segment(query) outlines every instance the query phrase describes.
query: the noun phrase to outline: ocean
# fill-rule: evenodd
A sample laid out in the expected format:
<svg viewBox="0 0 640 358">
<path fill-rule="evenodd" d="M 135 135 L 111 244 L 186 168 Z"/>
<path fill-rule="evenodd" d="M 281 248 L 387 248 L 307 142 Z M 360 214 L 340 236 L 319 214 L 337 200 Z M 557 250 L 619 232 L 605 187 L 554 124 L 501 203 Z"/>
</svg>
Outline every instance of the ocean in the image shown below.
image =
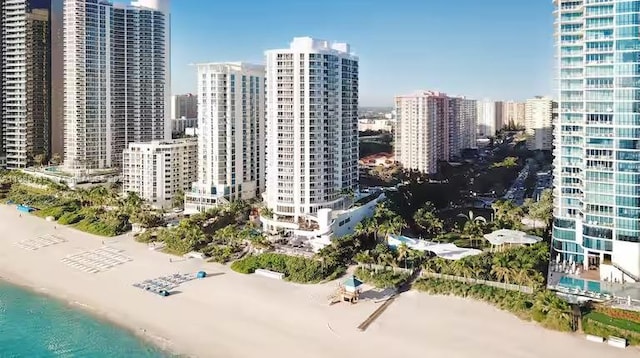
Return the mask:
<svg viewBox="0 0 640 358">
<path fill-rule="evenodd" d="M 75 309 L 47 296 L 43 296 L 13 285 L 0 281 L 0 358 L 37 358 L 60 357 L 69 358 L 74 357 L 103 358 L 164 358 L 170 355 L 141 340 L 133 334 L 116 326 L 100 320 L 81 310 Z"/>
</svg>

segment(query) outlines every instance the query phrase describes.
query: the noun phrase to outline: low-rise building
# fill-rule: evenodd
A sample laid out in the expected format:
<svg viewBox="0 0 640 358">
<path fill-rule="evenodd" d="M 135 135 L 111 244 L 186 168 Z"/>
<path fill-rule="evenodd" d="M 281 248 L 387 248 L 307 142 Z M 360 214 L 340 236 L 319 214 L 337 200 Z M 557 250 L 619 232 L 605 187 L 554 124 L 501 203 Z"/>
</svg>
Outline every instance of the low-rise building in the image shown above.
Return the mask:
<svg viewBox="0 0 640 358">
<path fill-rule="evenodd" d="M 360 132 L 371 131 L 382 131 L 391 132 L 393 129 L 393 121 L 389 119 L 358 119 L 358 129 Z"/>
<path fill-rule="evenodd" d="M 192 183 L 197 177 L 197 141 L 194 137 L 169 141 L 155 141 L 143 143 L 131 143 L 123 153 L 123 192 L 135 192 L 141 197 L 147 200 L 152 206 L 165 208 L 170 207 L 174 196 L 178 193 L 188 191 Z"/>
<path fill-rule="evenodd" d="M 381 153 L 371 154 L 371 155 L 361 158 L 359 161 L 360 166 L 365 167 L 373 167 L 382 166 L 387 167 L 391 166 L 395 163 L 393 154 L 383 152 Z"/>
</svg>

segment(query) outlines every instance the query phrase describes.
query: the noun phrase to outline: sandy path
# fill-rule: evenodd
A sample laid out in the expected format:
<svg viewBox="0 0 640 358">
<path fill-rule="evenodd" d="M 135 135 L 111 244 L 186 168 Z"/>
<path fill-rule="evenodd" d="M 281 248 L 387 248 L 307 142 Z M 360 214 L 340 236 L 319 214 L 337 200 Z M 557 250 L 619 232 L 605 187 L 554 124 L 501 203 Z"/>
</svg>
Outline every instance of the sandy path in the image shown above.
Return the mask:
<svg viewBox="0 0 640 358">
<path fill-rule="evenodd" d="M 555 357 L 578 356 L 582 358 L 630 357 L 638 353 L 637 348 L 622 350 L 587 342 L 584 338 L 545 330 L 481 303 L 455 298 L 430 296 L 414 292 L 404 293 L 364 334 L 355 328 L 378 306 L 372 302 L 363 302 L 356 305 L 339 304 L 329 307 L 326 301 L 336 284 L 305 286 L 234 273 L 224 266 L 192 260 L 169 263 L 169 256 L 148 250 L 146 245 L 135 243 L 129 235 L 104 241 L 106 245 L 124 250 L 123 254 L 135 258 L 132 262 L 95 274 L 86 273 L 63 264 L 60 260 L 67 255 L 101 247 L 103 239 L 53 224 L 29 215 L 19 217 L 15 207 L 0 205 L 0 276 L 72 303 L 76 302 L 98 314 L 152 339 L 165 348 L 199 357 L 321 357 L 357 355 L 367 357 L 421 357 L 440 353 L 447 357 Z M 132 287 L 132 283 L 177 272 L 195 272 L 201 269 L 217 275 L 181 285 L 176 295 L 165 298 Z M 67 242 L 32 251 L 16 246 L 17 241 L 34 238 L 47 234 L 55 234 L 65 238 Z"/>
</svg>

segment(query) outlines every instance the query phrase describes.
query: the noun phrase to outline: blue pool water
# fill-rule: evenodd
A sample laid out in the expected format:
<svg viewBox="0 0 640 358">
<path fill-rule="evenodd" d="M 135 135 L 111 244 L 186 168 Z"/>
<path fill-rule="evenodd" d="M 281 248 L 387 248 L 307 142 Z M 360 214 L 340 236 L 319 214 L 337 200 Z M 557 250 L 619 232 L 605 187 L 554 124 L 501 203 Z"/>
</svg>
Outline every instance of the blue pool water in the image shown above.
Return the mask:
<svg viewBox="0 0 640 358">
<path fill-rule="evenodd" d="M 100 321 L 81 311 L 74 309 L 48 297 L 39 295 L 15 286 L 0 282 L 0 358 L 23 358 L 74 357 L 111 358 L 130 357 L 151 358 L 169 357 L 171 356 L 140 340 L 134 335 L 113 325 Z"/>
<path fill-rule="evenodd" d="M 594 281 L 588 281 L 581 279 L 572 278 L 567 276 L 562 276 L 559 281 L 559 286 L 573 289 L 575 288 L 592 292 L 599 293 L 605 293 L 601 291 L 601 286 L 600 282 Z"/>
</svg>

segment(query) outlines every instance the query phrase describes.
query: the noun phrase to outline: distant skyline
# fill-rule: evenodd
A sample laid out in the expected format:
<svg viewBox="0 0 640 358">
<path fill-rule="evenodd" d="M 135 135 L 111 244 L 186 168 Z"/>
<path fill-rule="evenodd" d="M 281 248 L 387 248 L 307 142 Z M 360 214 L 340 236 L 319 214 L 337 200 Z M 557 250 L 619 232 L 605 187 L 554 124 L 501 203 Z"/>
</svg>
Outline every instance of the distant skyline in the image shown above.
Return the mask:
<svg viewBox="0 0 640 358">
<path fill-rule="evenodd" d="M 411 93 L 417 90 L 430 89 L 476 99 L 521 100 L 538 95 L 553 95 L 553 7 L 551 1 L 477 0 L 438 1 L 430 0 L 407 0 L 400 2 L 361 0 L 325 0 L 321 2 L 293 0 L 251 0 L 227 2 L 192 0 L 173 0 L 171 5 L 172 27 L 172 94 L 196 93 L 196 67 L 191 64 L 206 62 L 239 61 L 264 64 L 264 50 L 288 47 L 293 37 L 308 36 L 333 41 L 348 42 L 360 59 L 360 105 L 365 106 L 391 106 L 395 95 Z"/>
</svg>

